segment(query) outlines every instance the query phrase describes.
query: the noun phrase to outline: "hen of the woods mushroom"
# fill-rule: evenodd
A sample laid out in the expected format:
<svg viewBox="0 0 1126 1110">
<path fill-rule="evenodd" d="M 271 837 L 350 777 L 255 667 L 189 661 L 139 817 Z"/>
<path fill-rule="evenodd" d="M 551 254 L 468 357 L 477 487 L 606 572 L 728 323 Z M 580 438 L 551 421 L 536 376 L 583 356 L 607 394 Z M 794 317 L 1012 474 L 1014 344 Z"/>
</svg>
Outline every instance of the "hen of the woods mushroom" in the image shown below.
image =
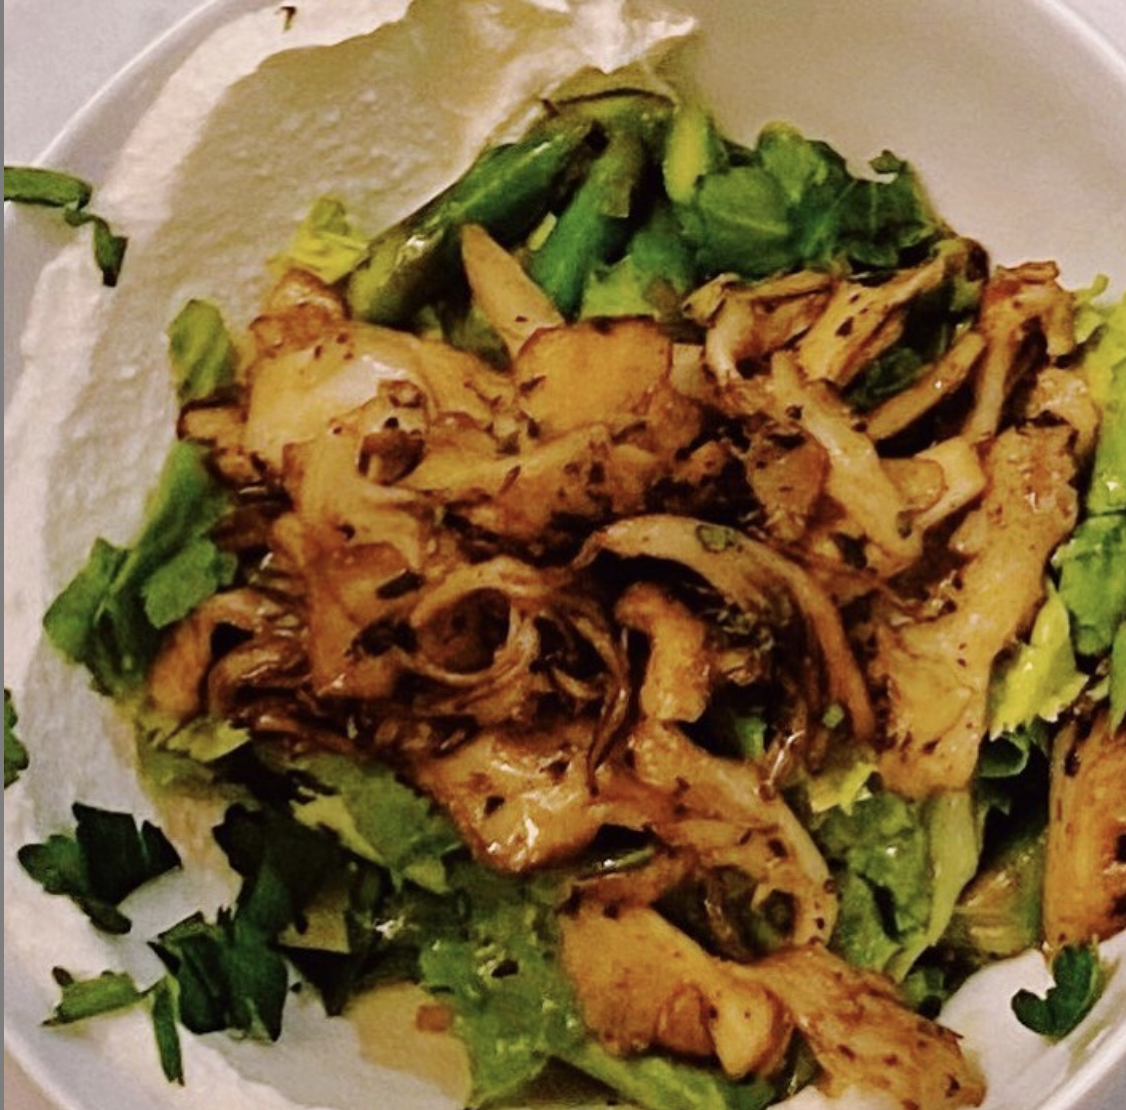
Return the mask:
<svg viewBox="0 0 1126 1110">
<path fill-rule="evenodd" d="M 127 551 L 104 544 L 46 617 L 51 638 L 137 714 L 145 759 L 168 780 L 170 752 L 247 793 L 221 839 L 239 873 L 282 884 L 285 912 L 253 916 L 264 946 L 284 951 L 337 1013 L 357 988 L 407 976 L 431 990 L 422 1025 L 456 1030 L 469 1046 L 476 1104 L 514 1098 L 554 1058 L 651 1107 L 759 1107 L 813 1083 L 830 1093 L 865 1087 L 915 1110 L 978 1104 L 984 1089 L 971 1051 L 934 1019 L 942 1000 L 981 964 L 1038 945 L 1081 952 L 1126 924 L 1123 567 L 1126 563 L 1126 320 L 1063 288 L 1050 261 L 1000 268 L 935 216 L 909 166 L 886 153 L 860 178 L 828 146 L 772 125 L 748 148 L 723 137 L 704 111 L 648 94 L 623 92 L 551 104 L 522 139 L 490 150 L 449 190 L 370 241 L 330 197 L 313 205 L 249 334 L 233 342 L 209 304 L 192 302 L 170 328 L 181 399 L 179 436 L 145 534 Z M 333 845 L 311 876 L 267 847 L 313 829 Z M 239 1027 L 233 1010 L 181 1016 L 190 1029 Z M 180 976 L 186 934 L 173 930 L 159 949 Z"/>
</svg>

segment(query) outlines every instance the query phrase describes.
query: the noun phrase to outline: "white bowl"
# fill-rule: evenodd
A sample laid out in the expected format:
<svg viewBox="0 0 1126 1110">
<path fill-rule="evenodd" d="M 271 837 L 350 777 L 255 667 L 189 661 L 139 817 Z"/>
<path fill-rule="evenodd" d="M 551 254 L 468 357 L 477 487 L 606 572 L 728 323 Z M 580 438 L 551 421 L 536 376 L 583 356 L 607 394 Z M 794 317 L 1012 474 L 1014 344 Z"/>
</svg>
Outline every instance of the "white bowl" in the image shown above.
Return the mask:
<svg viewBox="0 0 1126 1110">
<path fill-rule="evenodd" d="M 136 493 L 156 467 L 169 431 L 167 389 L 147 384 L 146 367 L 159 367 L 164 323 L 187 291 L 226 301 L 236 321 L 257 295 L 252 280 L 237 295 L 215 285 L 206 245 L 193 257 L 188 229 L 162 265 L 150 242 L 168 230 L 137 215 L 135 192 L 110 186 L 94 200 L 135 237 L 121 289 L 106 295 L 66 234 L 38 215 L 5 213 L 6 463 L 5 681 L 15 689 L 34 766 L 5 799 L 5 1032 L 7 1045 L 58 1105 L 76 1110 L 237 1107 L 420 1110 L 457 1105 L 438 1089 L 362 1058 L 351 1026 L 318 1018 L 313 1005 L 292 1006 L 282 1045 L 268 1048 L 211 1037 L 186 1040 L 187 1089 L 171 1089 L 161 1078 L 142 1016 L 114 1017 L 66 1033 L 39 1027 L 56 998 L 48 971 L 56 962 L 88 975 L 109 966 L 151 970 L 134 942 L 105 942 L 68 905 L 37 892 L 12 860 L 16 846 L 62 828 L 72 799 L 145 810 L 122 746 L 102 739 L 115 731 L 109 714 L 38 640 L 42 605 L 78 565 L 97 529 L 127 539 L 140 508 Z M 1126 271 L 1126 58 L 1066 6 L 1046 0 L 669 0 L 668 7 L 699 17 L 701 32 L 684 53 L 690 72 L 729 133 L 749 139 L 769 119 L 787 119 L 860 163 L 886 147 L 914 162 L 941 212 L 958 230 L 981 239 L 999 264 L 1054 257 L 1074 287 L 1107 272 L 1121 292 Z M 195 222 L 215 231 L 224 272 L 249 274 L 287 238 L 291 223 L 328 182 L 372 215 L 391 214 L 454 173 L 491 125 L 483 112 L 470 111 L 460 143 L 435 138 L 441 120 L 384 89 L 373 108 L 424 136 L 391 170 L 411 168 L 410 188 L 384 195 L 356 187 L 358 150 L 345 144 L 303 163 L 227 125 L 302 66 L 239 86 L 237 110 L 212 120 L 219 125 L 202 158 L 192 154 Z M 991 1110 L 1109 1110 L 1126 1100 L 1126 976 L 1116 964 L 1105 997 L 1077 1035 L 1052 1048 L 1015 1024 L 1007 1000 L 1018 986 L 1043 987 L 1043 962 L 1031 954 L 981 975 L 950 1005 L 947 1017 L 987 1067 Z M 77 116 L 49 151 L 47 162 L 102 183 L 120 152 L 151 159 L 150 184 L 163 181 L 161 159 L 178 158 L 177 134 L 129 136 L 165 80 L 205 38 L 248 12 L 277 19 L 277 3 L 238 0 L 205 5 L 138 59 Z M 22 359 L 18 344 L 35 280 L 58 253 L 49 270 L 58 316 L 112 322 L 117 313 L 151 312 L 152 329 L 118 350 L 62 328 L 43 328 L 9 414 L 8 393 Z M 605 18 L 622 5 L 614 0 L 581 3 L 580 31 L 543 39 L 549 45 L 612 58 L 632 45 L 596 34 L 583 20 Z M 165 884 L 137 901 L 136 935 L 149 936 L 172 918 L 165 898 L 224 898 L 222 883 L 204 884 L 189 897 Z M 557 51 L 536 70 L 518 66 L 485 97 L 526 95 L 563 63 Z M 418 76 L 424 96 L 444 92 L 448 111 L 471 100 L 473 80 L 435 89 L 438 70 Z M 466 71 L 466 34 L 434 37 L 444 65 Z M 134 390 L 127 435 L 101 418 L 123 388 Z M 321 68 L 311 99 L 323 113 L 334 81 L 351 63 Z M 117 0 L 110 10 L 124 23 L 145 10 L 143 0 Z M 184 128 L 207 96 L 204 81 L 185 96 Z M 1126 44 L 1123 10 L 1092 0 Z M 299 0 L 293 43 L 316 0 Z M 334 0 L 350 20 L 365 0 Z M 1126 947 L 1121 936 L 1107 950 L 1120 962 Z M 658 6 L 626 3 L 635 16 Z M 239 187 L 246 174 L 255 175 L 253 192 Z"/>
</svg>

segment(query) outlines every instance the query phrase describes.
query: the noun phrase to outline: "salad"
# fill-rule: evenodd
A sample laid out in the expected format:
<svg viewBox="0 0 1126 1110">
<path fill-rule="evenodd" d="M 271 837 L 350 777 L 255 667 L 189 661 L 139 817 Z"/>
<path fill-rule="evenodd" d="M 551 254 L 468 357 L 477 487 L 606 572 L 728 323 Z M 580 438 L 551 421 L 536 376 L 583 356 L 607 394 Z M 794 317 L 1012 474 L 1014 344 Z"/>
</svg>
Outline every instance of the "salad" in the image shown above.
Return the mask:
<svg viewBox="0 0 1126 1110">
<path fill-rule="evenodd" d="M 179 806 L 206 792 L 229 803 L 214 836 L 242 885 L 230 909 L 188 916 L 151 939 L 166 971 L 151 984 L 116 970 L 92 979 L 59 972 L 58 1024 L 129 1006 L 149 1006 L 166 1075 L 183 1082 L 178 1029 L 277 1039 L 294 975 L 335 1015 L 389 981 L 421 984 L 418 1028 L 463 1039 L 472 1067 L 471 1105 L 516 1105 L 551 1068 L 565 1067 L 644 1107 L 765 1107 L 805 1088 L 881 1092 L 903 1107 L 975 1106 L 985 1093 L 973 1056 L 939 1020 L 942 1002 L 984 964 L 1045 944 L 1057 985 L 1013 1000 L 1020 1020 L 1051 1038 L 1066 1035 L 1096 1001 L 1105 973 L 1094 942 L 1122 930 L 1126 679 L 1126 304 L 1063 288 L 1050 261 L 1000 268 L 936 214 L 909 163 L 887 152 L 859 175 L 828 144 L 777 123 L 746 145 L 722 134 L 705 108 L 678 93 L 611 84 L 595 93 L 552 95 L 519 138 L 488 148 L 451 187 L 374 236 L 330 196 L 313 201 L 248 328 L 194 297 L 168 325 L 178 435 L 133 543 L 99 542 L 43 618 L 47 635 L 134 724 L 142 774 Z M 20 863 L 52 893 L 69 895 L 101 930 L 125 932 L 124 897 L 180 860 L 156 826 L 80 803 L 74 833 L 22 848 Z M 21 736 L 10 778 L 34 765 L 34 737 Z M 16 738 L 18 705 L 6 700 L 6 737 Z"/>
</svg>

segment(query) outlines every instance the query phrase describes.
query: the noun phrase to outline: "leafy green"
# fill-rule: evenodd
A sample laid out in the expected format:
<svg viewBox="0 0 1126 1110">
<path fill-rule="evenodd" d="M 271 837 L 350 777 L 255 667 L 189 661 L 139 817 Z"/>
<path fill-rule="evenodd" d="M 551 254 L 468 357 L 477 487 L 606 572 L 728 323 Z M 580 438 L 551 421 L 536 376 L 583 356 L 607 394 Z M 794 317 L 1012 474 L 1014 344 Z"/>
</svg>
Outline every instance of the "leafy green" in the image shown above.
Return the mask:
<svg viewBox="0 0 1126 1110">
<path fill-rule="evenodd" d="M 139 989 L 129 974 L 116 972 L 104 972 L 96 978 L 83 980 L 77 979 L 63 968 L 54 968 L 53 975 L 62 992 L 61 997 L 46 1025 L 62 1025 L 69 1024 L 108 1012 L 133 1006 L 145 997 L 145 992 Z"/>
<path fill-rule="evenodd" d="M 94 257 L 106 286 L 116 285 L 121 269 L 127 244 L 126 237 L 114 234 L 109 225 L 103 218 L 88 211 L 87 206 L 92 196 L 92 189 L 85 181 L 68 174 L 36 167 L 4 166 L 4 200 L 13 202 L 61 209 L 64 220 L 71 226 L 77 227 L 88 223 L 92 225 Z"/>
<path fill-rule="evenodd" d="M 566 1060 L 573 1066 L 604 1083 L 622 1097 L 653 1110 L 761 1110 L 777 1100 L 777 1092 L 768 1081 L 752 1076 L 740 1081 L 730 1080 L 714 1071 L 678 1060 L 654 1055 L 625 1058 L 611 1054 L 595 1042 L 586 1039 L 567 1053 Z"/>
<path fill-rule="evenodd" d="M 1101 655 L 1110 648 L 1119 627 L 1126 618 L 1126 513 L 1111 513 L 1089 517 L 1081 522 L 1068 541 L 1053 556 L 1053 566 L 1059 570 L 1059 593 L 1071 616 L 1072 633 L 1077 651 L 1084 655 Z"/>
<path fill-rule="evenodd" d="M 161 830 L 147 821 L 138 826 L 131 815 L 76 803 L 73 807 L 76 824 L 74 837 L 52 834 L 45 843 L 24 845 L 17 853 L 20 864 L 48 893 L 66 895 L 75 902 L 99 929 L 115 934 L 128 932 L 132 923 L 117 907 L 136 888 L 181 864 L 178 854 Z"/>
<path fill-rule="evenodd" d="M 942 230 L 909 164 L 886 152 L 869 163 L 879 177 L 859 178 L 850 173 L 843 158 L 826 143 L 808 139 L 789 125 L 776 124 L 763 128 L 753 149 L 736 151 L 730 162 L 698 177 L 690 201 L 678 205 L 686 237 L 695 250 L 701 278 L 728 271 L 752 278 L 799 267 L 841 265 L 864 269 L 888 269 L 937 242 Z"/>
<path fill-rule="evenodd" d="M 1093 514 L 1126 511 L 1126 294 L 1117 303 L 1104 307 L 1088 302 L 1085 309 L 1091 318 L 1086 325 L 1093 329 L 1093 340 L 1084 354 L 1083 368 L 1103 415 L 1087 497 L 1087 510 Z"/>
<path fill-rule="evenodd" d="M 103 539 L 96 540 L 86 564 L 48 609 L 43 625 L 51 642 L 68 658 L 87 667 L 99 689 L 120 696 L 140 684 L 157 650 L 161 630 L 188 613 L 218 589 L 233 581 L 238 560 L 215 545 L 208 533 L 227 509 L 227 495 L 218 488 L 206 467 L 202 448 L 180 441 L 172 447 L 148 506 L 146 523 L 131 548 L 118 548 Z"/>
<path fill-rule="evenodd" d="M 207 398 L 234 385 L 236 363 L 236 352 L 219 310 L 208 302 L 192 298 L 181 309 L 168 328 L 169 353 L 180 404 Z"/>
<path fill-rule="evenodd" d="M 990 731 L 993 736 L 1032 724 L 1038 718 L 1052 723 L 1078 697 L 1087 682 L 1086 677 L 1077 667 L 1071 641 L 1068 609 L 1050 581 L 1046 589 L 1046 597 L 1037 615 L 1027 643 L 1022 644 L 996 669 L 990 688 Z"/>
<path fill-rule="evenodd" d="M 1061 1039 L 1076 1028 L 1098 1000 L 1105 985 L 1105 973 L 1099 959 L 1097 946 L 1093 943 L 1086 945 L 1067 945 L 1060 949 L 1052 960 L 1051 971 L 1054 981 L 1042 998 L 1027 989 L 1018 990 L 1011 1003 L 1014 1014 L 1023 1025 L 1051 1040 Z"/>
<path fill-rule="evenodd" d="M 300 776 L 303 786 L 292 808 L 296 817 L 305 824 L 332 829 L 351 852 L 387 868 L 396 881 L 409 881 L 429 891 L 440 892 L 448 889 L 443 858 L 462 846 L 453 825 L 425 798 L 400 781 L 389 768 L 377 763 L 360 763 L 348 757 L 323 753 L 291 760 L 287 770 Z"/>
<path fill-rule="evenodd" d="M 165 975 L 152 986 L 148 993 L 151 1003 L 151 1013 L 155 1040 L 163 1072 L 168 1081 L 184 1084 L 184 1073 L 178 1027 L 179 1007 L 179 988 L 175 980 Z"/>
<path fill-rule="evenodd" d="M 1110 724 L 1112 729 L 1119 728 L 1126 719 L 1126 620 L 1118 626 L 1113 642 L 1109 680 Z"/>
<path fill-rule="evenodd" d="M 132 1008 L 142 1003 L 149 1004 L 153 1028 L 163 1072 L 170 1082 L 184 1083 L 184 1076 L 181 1051 L 176 1021 L 176 995 L 174 983 L 166 978 L 160 979 L 151 987 L 142 991 L 128 973 L 106 971 L 92 979 L 78 979 L 65 969 L 56 967 L 52 973 L 61 990 L 61 999 L 45 1023 L 49 1026 L 64 1026 L 105 1014 Z"/>
<path fill-rule="evenodd" d="M 272 938 L 250 914 L 221 909 L 212 923 L 205 920 L 202 914 L 194 914 L 162 933 L 152 945 L 178 983 L 180 1023 L 196 1034 L 230 1029 L 258 1039 L 275 1040 L 280 1036 L 283 1010 L 288 990 L 288 972 L 284 959 L 270 944 Z"/>
<path fill-rule="evenodd" d="M 841 888 L 841 914 L 832 939 L 832 946 L 853 964 L 881 968 L 909 937 L 926 928 L 931 910 L 931 864 L 928 839 L 921 806 L 889 792 L 880 791 L 857 800 L 849 812 L 836 807 L 815 819 L 812 832 L 834 870 Z"/>
<path fill-rule="evenodd" d="M 22 771 L 26 770 L 29 764 L 28 752 L 17 736 L 15 731 L 18 721 L 18 717 L 11 691 L 5 687 L 4 694 L 4 785 L 5 789 L 16 781 Z"/>
<path fill-rule="evenodd" d="M 433 940 L 421 953 L 420 968 L 423 985 L 450 998 L 456 1013 L 456 1030 L 467 1045 L 473 1065 L 474 1105 L 484 1105 L 514 1094 L 542 1072 L 548 1061 L 565 1047 L 577 1045 L 585 1035 L 567 979 L 554 957 L 555 941 L 554 885 L 525 882 L 469 863 L 455 874 L 456 888 L 467 909 L 454 930 Z"/>
<path fill-rule="evenodd" d="M 846 803 L 811 815 L 811 832 L 833 870 L 840 894 L 840 914 L 830 942 L 832 948 L 855 965 L 884 971 L 902 981 L 925 950 L 934 945 L 945 930 L 959 894 L 977 869 L 981 845 L 974 805 L 968 793 L 951 792 L 919 803 L 885 791 L 862 790 L 857 796 L 850 789 Z"/>
<path fill-rule="evenodd" d="M 1046 756 L 1050 745 L 1050 733 L 1044 718 L 1036 717 L 986 741 L 981 747 L 976 773 L 979 780 L 993 780 L 1014 778 L 1023 774 L 1029 766 L 1033 754 L 1037 751 Z"/>
<path fill-rule="evenodd" d="M 845 395 L 851 406 L 861 411 L 867 411 L 914 383 L 925 368 L 939 358 L 949 347 L 960 329 L 972 316 L 980 298 L 980 283 L 967 277 L 964 270 L 955 268 L 953 273 L 935 289 L 916 297 L 906 309 L 902 337 L 862 369 Z M 950 255 L 959 252 L 965 255 L 965 248 L 957 241 L 939 242 L 936 250 Z M 969 266 L 969 258 L 963 258 L 960 265 Z"/>
<path fill-rule="evenodd" d="M 300 225 L 284 257 L 284 262 L 314 274 L 320 281 L 331 285 L 347 276 L 361 263 L 367 251 L 367 240 L 357 235 L 352 228 L 343 205 L 335 199 L 323 197 L 316 200 Z"/>
</svg>

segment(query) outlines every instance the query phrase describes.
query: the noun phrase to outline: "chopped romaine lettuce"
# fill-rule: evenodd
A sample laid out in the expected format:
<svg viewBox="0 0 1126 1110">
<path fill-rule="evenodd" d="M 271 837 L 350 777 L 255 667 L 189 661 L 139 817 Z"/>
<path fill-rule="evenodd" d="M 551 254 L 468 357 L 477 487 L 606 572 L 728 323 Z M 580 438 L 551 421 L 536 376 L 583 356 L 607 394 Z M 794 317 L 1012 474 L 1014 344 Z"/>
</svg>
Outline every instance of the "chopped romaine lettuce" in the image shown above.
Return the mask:
<svg viewBox="0 0 1126 1110">
<path fill-rule="evenodd" d="M 388 869 L 396 881 L 408 880 L 425 889 L 439 893 L 448 889 L 444 858 L 462 845 L 451 822 L 436 810 L 432 803 L 398 780 L 392 771 L 379 763 L 364 764 L 343 756 L 324 753 L 296 759 L 287 770 L 301 776 L 306 785 L 293 804 L 294 816 L 307 825 L 332 829 L 349 850 Z"/>
<path fill-rule="evenodd" d="M 566 1062 L 605 1084 L 625 1099 L 636 1101 L 652 1110 L 760 1110 L 776 1101 L 779 1096 L 774 1087 L 766 1081 L 753 1076 L 741 1081 L 734 1081 L 713 1070 L 668 1057 L 654 1056 L 622 1057 L 613 1055 L 592 1040 L 584 1040 L 566 1055 Z"/>
<path fill-rule="evenodd" d="M 833 808 L 812 817 L 812 832 L 833 870 L 840 892 L 840 914 L 830 945 L 851 963 L 885 972 L 902 981 L 925 950 L 937 942 L 947 926 L 958 896 L 977 869 L 981 848 L 980 822 L 969 793 L 949 793 L 921 802 L 910 801 L 890 792 L 865 790 L 846 807 Z"/>
<path fill-rule="evenodd" d="M 203 399 L 230 388 L 234 384 L 236 361 L 235 349 L 219 311 L 213 304 L 193 298 L 185 304 L 168 328 L 169 354 L 180 404 Z"/>
<path fill-rule="evenodd" d="M 347 276 L 360 264 L 367 250 L 367 240 L 357 235 L 351 227 L 343 205 L 335 199 L 323 197 L 315 202 L 302 222 L 282 260 L 286 264 L 308 271 L 327 284 L 333 284 Z"/>
<path fill-rule="evenodd" d="M 1086 685 L 1087 678 L 1077 667 L 1070 636 L 1069 613 L 1059 594 L 1049 581 L 1046 587 L 1046 598 L 1037 615 L 1027 643 L 1021 644 L 1013 654 L 999 665 L 990 686 L 990 734 L 994 737 L 1031 724 L 1038 718 L 1052 723 L 1077 698 Z"/>
<path fill-rule="evenodd" d="M 925 929 L 930 917 L 932 896 L 931 863 L 923 806 L 888 792 L 870 792 L 854 802 L 849 812 L 837 807 L 813 819 L 814 836 L 836 874 L 841 888 L 842 908 L 831 946 L 852 963 L 882 970 L 896 951 Z"/>
<path fill-rule="evenodd" d="M 1101 655 L 1110 648 L 1119 626 L 1126 617 L 1126 513 L 1110 513 L 1089 517 L 1081 522 L 1068 542 L 1059 549 L 1053 558 L 1053 565 L 1059 570 L 1059 593 L 1071 616 L 1072 632 L 1076 649 L 1081 655 Z"/>
<path fill-rule="evenodd" d="M 1126 511 L 1126 294 L 1117 303 L 1105 307 L 1095 303 L 1093 297 L 1083 299 L 1078 326 L 1092 332 L 1090 345 L 1084 355 L 1083 370 L 1103 411 L 1103 418 L 1087 498 L 1087 510 L 1093 514 Z M 1101 292 L 1103 285 L 1096 285 L 1093 293 Z"/>
<path fill-rule="evenodd" d="M 1118 729 L 1126 718 L 1126 620 L 1123 620 L 1116 631 L 1112 646 L 1111 663 L 1109 679 L 1109 690 L 1111 729 Z"/>
<path fill-rule="evenodd" d="M 208 535 L 227 507 L 227 496 L 214 483 L 199 447 L 180 441 L 171 450 L 150 503 L 145 525 L 132 547 L 118 548 L 103 539 L 96 540 L 86 565 L 51 605 L 43 621 L 49 639 L 66 657 L 87 667 L 99 687 L 112 694 L 124 694 L 141 682 L 157 650 L 162 629 L 186 615 L 219 588 L 233 581 L 237 563 L 234 556 L 218 549 Z"/>
</svg>

